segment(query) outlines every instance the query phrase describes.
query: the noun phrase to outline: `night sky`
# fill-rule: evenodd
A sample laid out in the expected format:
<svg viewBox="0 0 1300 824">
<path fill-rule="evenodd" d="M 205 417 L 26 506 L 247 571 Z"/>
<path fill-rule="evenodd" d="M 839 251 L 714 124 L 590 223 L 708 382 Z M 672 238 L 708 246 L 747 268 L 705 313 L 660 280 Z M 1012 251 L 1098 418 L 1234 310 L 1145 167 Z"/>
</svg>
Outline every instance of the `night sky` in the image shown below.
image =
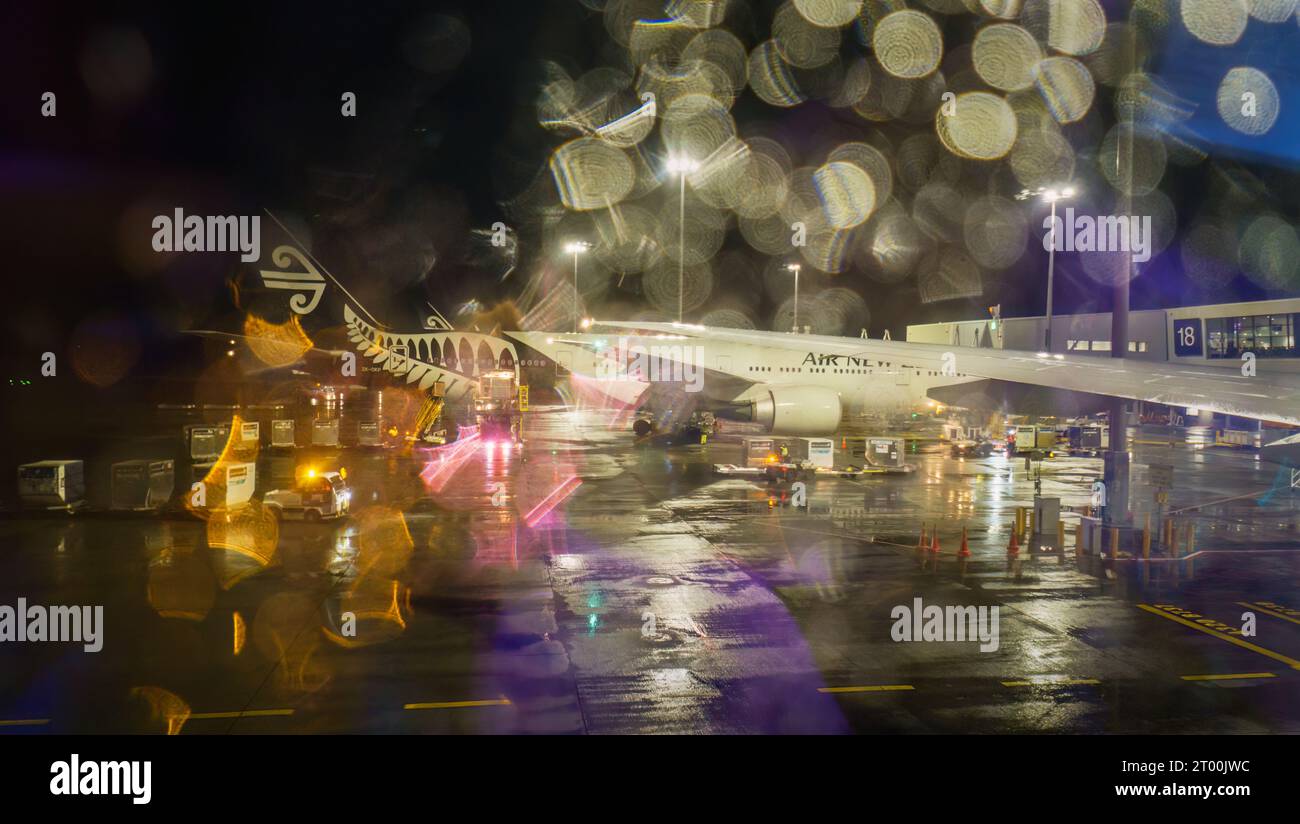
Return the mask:
<svg viewBox="0 0 1300 824">
<path fill-rule="evenodd" d="M 599 14 L 575 0 L 532 2 L 221 3 L 194 9 L 187 4 L 104 3 L 88 8 L 37 2 L 9 3 L 0 51 L 5 84 L 0 161 L 8 271 L 5 313 L 8 375 L 33 375 L 40 351 L 65 348 L 81 323 L 107 315 L 137 336 L 142 348 L 137 374 L 162 374 L 189 367 L 202 350 L 179 329 L 233 328 L 239 318 L 228 283 L 241 272 L 233 255 L 181 255 L 161 267 L 148 254 L 148 217 L 181 206 L 191 212 L 256 214 L 265 207 L 308 229 L 316 255 L 375 311 L 396 325 L 414 327 L 428 298 L 446 314 L 471 297 L 489 306 L 516 297 L 530 271 L 550 265 L 527 230 L 521 230 L 519 270 L 504 282 L 464 261 L 468 231 L 507 219 L 500 204 L 538 171 L 562 139 L 538 126 L 536 104 L 543 60 L 553 60 L 575 75 L 608 62 L 608 37 Z M 1046 261 L 1035 231 L 1040 217 L 1031 220 L 1029 250 L 1014 266 L 987 281 L 983 297 L 920 304 L 914 279 L 882 287 L 849 269 L 834 280 L 863 294 L 872 313 L 871 333 L 901 336 L 907 323 L 983 316 L 987 305 L 1000 302 L 1005 316 L 1042 313 Z M 1293 220 L 1297 208 L 1294 165 L 1285 138 L 1263 153 L 1210 145 L 1213 164 L 1170 168 L 1160 186 L 1184 218 L 1196 212 L 1226 173 L 1262 207 Z M 1300 293 L 1296 288 L 1267 291 L 1241 276 L 1210 292 L 1185 276 L 1177 253 L 1155 259 L 1132 286 L 1132 306 L 1146 308 Z M 746 91 L 732 109 L 738 124 L 767 119 L 797 152 L 800 143 L 829 130 L 862 140 L 875 126 L 816 100 L 775 111 Z M 1109 297 L 1067 255 L 1058 259 L 1056 312 L 1106 310 Z M 762 39 L 777 3 L 733 4 L 729 27 L 749 45 Z M 973 37 L 975 18 L 959 15 L 943 20 L 945 47 L 952 54 Z M 1112 120 L 1107 97 L 1099 94 L 1093 119 L 1066 134 L 1087 137 Z M 340 94 L 357 93 L 359 117 L 340 118 Z M 58 117 L 40 117 L 40 95 L 58 93 Z M 1163 61 L 1174 77 L 1186 72 L 1186 60 Z M 142 71 L 133 61 L 142 41 L 147 58 Z M 273 243 L 264 219 L 264 248 Z"/>
</svg>

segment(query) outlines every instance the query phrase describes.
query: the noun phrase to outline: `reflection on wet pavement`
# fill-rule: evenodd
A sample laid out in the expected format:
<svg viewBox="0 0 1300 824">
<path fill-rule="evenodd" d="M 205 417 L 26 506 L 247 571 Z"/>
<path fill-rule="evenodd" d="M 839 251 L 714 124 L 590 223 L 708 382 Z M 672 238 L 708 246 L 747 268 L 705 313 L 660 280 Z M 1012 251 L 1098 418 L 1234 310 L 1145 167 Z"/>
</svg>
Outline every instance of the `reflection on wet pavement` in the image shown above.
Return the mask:
<svg viewBox="0 0 1300 824">
<path fill-rule="evenodd" d="M 1272 469 L 1236 452 L 1174 450 L 1135 455 L 1134 504 L 1140 521 L 1154 505 L 1143 483 L 1146 462 L 1174 463 L 1177 481 L 1169 506 L 1197 525 L 1195 576 L 1146 592 L 1077 569 L 1073 556 L 1074 514 L 1066 513 L 1067 555 L 1029 555 L 1019 580 L 1008 573 L 1005 549 L 1017 507 L 1031 505 L 1035 479 L 1006 457 L 959 460 L 936 454 L 911 454 L 912 475 L 813 480 L 805 509 L 758 482 L 712 474 L 712 464 L 736 462 L 740 446 L 722 441 L 668 449 L 634 445 L 626 433 L 609 431 L 597 415 L 543 408 L 529 417 L 526 446 L 509 450 L 471 439 L 438 450 L 347 456 L 354 490 L 352 517 L 332 523 L 279 522 L 259 505 L 206 511 L 203 518 L 12 518 L 1 522 L 0 603 L 103 604 L 105 648 L 94 655 L 68 644 L 0 644 L 0 721 L 4 732 L 413 732 L 508 733 L 957 731 L 1295 731 L 1299 712 L 1290 700 L 1300 652 L 1294 496 L 1269 495 Z M 921 596 L 927 603 L 1001 606 L 1001 643 L 989 654 L 972 644 L 900 644 L 890 640 L 891 609 Z M 1085 508 L 1101 461 L 1068 457 L 1042 463 L 1041 490 L 1068 508 Z M 1246 647 L 1186 623 L 1235 627 L 1246 609 L 1258 611 L 1261 632 Z M 915 548 L 922 526 L 938 532 L 941 554 L 932 562 Z M 969 534 L 970 561 L 957 559 L 962 527 Z"/>
</svg>

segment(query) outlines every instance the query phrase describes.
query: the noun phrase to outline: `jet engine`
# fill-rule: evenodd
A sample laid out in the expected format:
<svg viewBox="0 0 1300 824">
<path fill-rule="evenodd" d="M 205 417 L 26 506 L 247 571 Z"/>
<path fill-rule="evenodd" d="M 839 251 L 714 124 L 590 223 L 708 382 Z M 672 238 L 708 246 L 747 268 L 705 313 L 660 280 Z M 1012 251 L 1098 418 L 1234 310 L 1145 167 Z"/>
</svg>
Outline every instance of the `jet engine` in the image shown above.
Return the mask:
<svg viewBox="0 0 1300 824">
<path fill-rule="evenodd" d="M 833 434 L 840 424 L 842 413 L 840 397 L 836 391 L 822 387 L 759 386 L 750 390 L 751 420 L 761 424 L 773 435 L 794 435 L 821 436 Z"/>
</svg>

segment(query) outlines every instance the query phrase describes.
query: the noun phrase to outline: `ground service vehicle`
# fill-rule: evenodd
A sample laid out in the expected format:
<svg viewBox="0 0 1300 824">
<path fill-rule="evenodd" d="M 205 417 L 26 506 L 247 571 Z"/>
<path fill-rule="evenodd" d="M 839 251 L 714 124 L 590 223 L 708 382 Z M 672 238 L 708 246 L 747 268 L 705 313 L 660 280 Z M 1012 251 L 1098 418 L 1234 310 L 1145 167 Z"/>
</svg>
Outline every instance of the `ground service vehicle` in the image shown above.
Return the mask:
<svg viewBox="0 0 1300 824">
<path fill-rule="evenodd" d="M 264 495 L 263 504 L 279 518 L 288 519 L 301 519 L 311 522 L 341 517 L 347 514 L 350 506 L 351 492 L 340 473 L 334 472 L 319 473 L 309 472 L 293 488 L 272 490 Z"/>
<path fill-rule="evenodd" d="M 505 441 L 515 442 L 519 440 L 521 414 L 519 403 L 517 382 L 513 371 L 501 370 L 480 375 L 474 401 L 474 407 L 480 435 L 486 442 Z"/>
<path fill-rule="evenodd" d="M 988 440 L 962 441 L 953 443 L 951 451 L 952 457 L 968 457 L 979 458 L 991 456 L 996 450 L 994 443 Z"/>
</svg>

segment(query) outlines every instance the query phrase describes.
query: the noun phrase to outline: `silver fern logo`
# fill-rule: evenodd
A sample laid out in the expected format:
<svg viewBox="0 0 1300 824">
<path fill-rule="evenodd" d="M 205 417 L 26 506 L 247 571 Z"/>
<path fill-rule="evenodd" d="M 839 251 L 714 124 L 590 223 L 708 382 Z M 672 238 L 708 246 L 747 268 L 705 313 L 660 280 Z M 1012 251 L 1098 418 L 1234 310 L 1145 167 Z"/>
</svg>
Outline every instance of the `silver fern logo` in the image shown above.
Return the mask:
<svg viewBox="0 0 1300 824">
<path fill-rule="evenodd" d="M 488 371 L 515 370 L 519 356 L 513 345 L 495 336 L 470 332 L 394 332 L 378 329 L 362 319 L 350 304 L 344 303 L 344 318 L 349 338 L 363 358 L 395 376 L 400 382 L 426 390 L 439 381 L 444 382 L 443 393 L 452 402 L 461 399 L 477 385 L 477 378 Z"/>
<path fill-rule="evenodd" d="M 277 247 L 272 254 L 272 261 L 278 270 L 261 270 L 260 274 L 265 288 L 295 291 L 290 300 L 290 308 L 299 315 L 308 315 L 317 308 L 326 288 L 325 279 L 307 257 L 295 247 L 285 245 Z M 286 271 L 292 266 L 296 265 L 306 271 Z"/>
</svg>

